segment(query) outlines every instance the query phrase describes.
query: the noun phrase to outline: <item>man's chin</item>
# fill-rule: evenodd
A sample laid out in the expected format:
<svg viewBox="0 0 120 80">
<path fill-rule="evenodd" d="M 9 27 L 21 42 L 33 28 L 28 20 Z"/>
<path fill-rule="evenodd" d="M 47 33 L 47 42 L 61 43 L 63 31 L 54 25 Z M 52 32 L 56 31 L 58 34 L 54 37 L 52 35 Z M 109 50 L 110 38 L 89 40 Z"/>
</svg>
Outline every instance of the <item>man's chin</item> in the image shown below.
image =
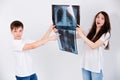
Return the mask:
<svg viewBox="0 0 120 80">
<path fill-rule="evenodd" d="M 15 40 L 20 40 L 22 38 L 20 37 L 16 37 Z"/>
</svg>

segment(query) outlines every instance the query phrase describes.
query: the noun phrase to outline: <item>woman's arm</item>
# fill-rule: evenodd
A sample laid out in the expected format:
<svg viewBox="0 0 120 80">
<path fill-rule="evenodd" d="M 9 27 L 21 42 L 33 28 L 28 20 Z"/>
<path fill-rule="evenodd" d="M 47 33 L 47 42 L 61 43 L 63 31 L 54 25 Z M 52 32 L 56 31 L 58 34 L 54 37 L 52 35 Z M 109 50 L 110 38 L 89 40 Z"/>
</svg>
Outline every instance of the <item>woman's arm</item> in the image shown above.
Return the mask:
<svg viewBox="0 0 120 80">
<path fill-rule="evenodd" d="M 42 45 L 51 40 L 56 40 L 57 36 L 55 35 L 54 35 L 50 37 L 50 33 L 51 33 L 54 27 L 52 24 L 50 27 L 41 39 L 32 43 L 25 44 L 23 48 L 23 50 L 30 50 L 38 47 Z"/>
<path fill-rule="evenodd" d="M 76 32 L 76 37 L 77 39 L 81 38 L 79 34 L 77 33 Z"/>
<path fill-rule="evenodd" d="M 83 33 L 82 29 L 80 27 L 78 28 L 77 26 L 76 31 L 78 31 L 78 33 L 80 36 L 84 41 L 87 45 L 93 49 L 95 49 L 103 45 L 104 44 L 103 41 L 99 40 L 98 40 L 95 42 L 93 42 L 86 37 Z"/>
</svg>

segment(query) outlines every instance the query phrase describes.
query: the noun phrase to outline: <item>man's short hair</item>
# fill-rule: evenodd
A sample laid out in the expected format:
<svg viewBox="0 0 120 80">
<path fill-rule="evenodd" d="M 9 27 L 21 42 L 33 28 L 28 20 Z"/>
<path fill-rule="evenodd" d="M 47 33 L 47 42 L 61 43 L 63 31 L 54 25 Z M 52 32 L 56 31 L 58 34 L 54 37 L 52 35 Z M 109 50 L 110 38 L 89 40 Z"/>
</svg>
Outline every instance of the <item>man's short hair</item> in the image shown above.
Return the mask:
<svg viewBox="0 0 120 80">
<path fill-rule="evenodd" d="M 20 28 L 20 26 L 23 30 L 24 26 L 23 23 L 20 21 L 16 20 L 14 21 L 10 24 L 10 28 L 11 30 Z"/>
</svg>

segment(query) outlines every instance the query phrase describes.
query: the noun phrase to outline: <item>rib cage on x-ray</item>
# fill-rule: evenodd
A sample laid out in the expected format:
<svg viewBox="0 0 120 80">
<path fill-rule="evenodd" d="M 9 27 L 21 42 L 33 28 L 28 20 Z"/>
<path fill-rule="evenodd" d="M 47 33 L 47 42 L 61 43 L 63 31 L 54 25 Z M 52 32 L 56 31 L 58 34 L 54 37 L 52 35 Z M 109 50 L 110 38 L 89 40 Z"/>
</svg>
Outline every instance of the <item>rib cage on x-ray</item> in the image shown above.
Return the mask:
<svg viewBox="0 0 120 80">
<path fill-rule="evenodd" d="M 60 35 L 58 39 L 59 47 L 61 50 L 74 53 L 76 54 L 78 53 L 77 49 L 76 40 L 76 25 L 80 23 L 79 16 L 79 6 L 73 5 L 75 6 L 71 5 L 52 5 L 52 16 L 53 22 L 58 30 L 58 32 Z"/>
</svg>

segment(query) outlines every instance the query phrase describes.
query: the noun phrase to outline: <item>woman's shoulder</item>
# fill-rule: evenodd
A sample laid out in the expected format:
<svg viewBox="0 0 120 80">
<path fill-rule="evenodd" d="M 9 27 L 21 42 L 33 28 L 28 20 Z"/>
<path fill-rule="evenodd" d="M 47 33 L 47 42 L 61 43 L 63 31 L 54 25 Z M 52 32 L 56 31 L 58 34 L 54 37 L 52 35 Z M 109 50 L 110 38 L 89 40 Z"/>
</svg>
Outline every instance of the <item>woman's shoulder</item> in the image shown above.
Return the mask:
<svg viewBox="0 0 120 80">
<path fill-rule="evenodd" d="M 110 32 L 108 32 L 104 34 L 105 37 L 109 37 L 109 39 L 111 35 Z"/>
<path fill-rule="evenodd" d="M 106 33 L 105 33 L 102 35 L 100 39 L 106 40 L 105 41 L 110 39 L 111 34 L 108 32 Z"/>
</svg>

